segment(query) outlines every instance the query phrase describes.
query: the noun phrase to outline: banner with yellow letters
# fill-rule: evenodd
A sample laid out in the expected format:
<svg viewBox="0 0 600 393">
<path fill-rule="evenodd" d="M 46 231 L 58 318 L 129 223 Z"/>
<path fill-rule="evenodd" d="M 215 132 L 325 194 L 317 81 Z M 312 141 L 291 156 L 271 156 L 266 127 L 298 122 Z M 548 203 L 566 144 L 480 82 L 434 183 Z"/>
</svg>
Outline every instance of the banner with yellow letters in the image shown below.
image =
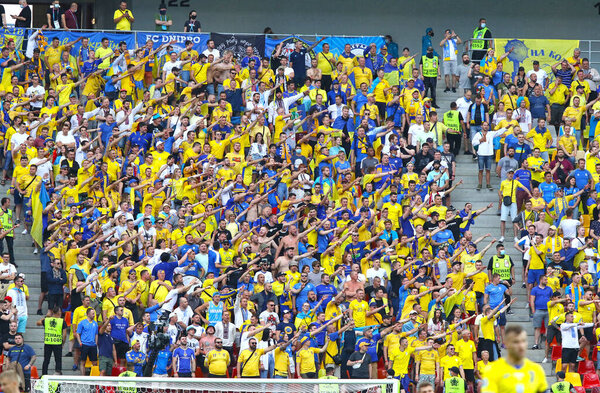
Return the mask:
<svg viewBox="0 0 600 393">
<path fill-rule="evenodd" d="M 503 62 L 503 71 L 515 76 L 520 66 L 523 66 L 526 71 L 533 70 L 533 60 L 539 61 L 540 67 L 546 71 L 551 80 L 553 79 L 551 67 L 554 64 L 573 55 L 573 50 L 579 47 L 579 40 L 538 39 L 510 39 L 501 38 L 494 39 L 495 57 L 499 57 L 503 54 L 507 52 L 512 48 L 512 52 L 508 54 L 506 61 Z"/>
</svg>

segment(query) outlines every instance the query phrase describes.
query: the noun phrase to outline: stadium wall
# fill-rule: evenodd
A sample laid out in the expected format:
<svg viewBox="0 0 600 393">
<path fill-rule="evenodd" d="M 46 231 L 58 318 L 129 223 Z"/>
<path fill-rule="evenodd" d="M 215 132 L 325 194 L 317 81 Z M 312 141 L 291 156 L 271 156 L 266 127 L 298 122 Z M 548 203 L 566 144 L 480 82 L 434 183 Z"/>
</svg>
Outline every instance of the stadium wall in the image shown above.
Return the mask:
<svg viewBox="0 0 600 393">
<path fill-rule="evenodd" d="M 440 43 L 444 28 L 452 28 L 464 39 L 469 38 L 480 17 L 486 17 L 494 37 L 531 38 L 598 39 L 599 9 L 594 7 L 596 0 L 561 1 L 557 0 L 506 0 L 502 1 L 484 0 L 477 1 L 461 0 L 448 1 L 440 0 L 372 0 L 368 1 L 356 0 L 306 0 L 302 1 L 278 0 L 259 0 L 253 1 L 231 0 L 208 1 L 186 0 L 164 0 L 174 23 L 173 31 L 182 31 L 184 22 L 191 10 L 196 9 L 203 31 L 211 32 L 262 33 L 266 26 L 271 27 L 275 33 L 368 35 L 391 34 L 400 46 L 410 46 L 412 50 L 420 49 L 421 39 L 426 27 L 432 27 L 435 32 L 434 43 Z M 128 0 L 128 4 L 136 19 L 134 28 L 138 30 L 154 30 L 154 18 L 161 0 Z M 95 15 L 98 28 L 113 28 L 112 15 L 118 4 L 118 0 L 111 0 L 108 7 L 106 1 L 95 1 Z"/>
</svg>

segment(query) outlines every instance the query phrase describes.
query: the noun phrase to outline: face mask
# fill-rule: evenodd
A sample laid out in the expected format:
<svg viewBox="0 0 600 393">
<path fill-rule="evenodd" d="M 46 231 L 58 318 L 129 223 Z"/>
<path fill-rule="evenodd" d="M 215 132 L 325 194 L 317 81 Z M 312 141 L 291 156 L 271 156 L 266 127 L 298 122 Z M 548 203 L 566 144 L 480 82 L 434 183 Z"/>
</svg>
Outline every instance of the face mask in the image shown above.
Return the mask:
<svg viewBox="0 0 600 393">
<path fill-rule="evenodd" d="M 481 23 L 481 27 L 482 29 L 486 27 L 486 23 Z"/>
<path fill-rule="evenodd" d="M 158 12 L 162 15 L 166 15 L 166 10 L 161 10 Z"/>
<path fill-rule="evenodd" d="M 301 149 L 297 149 L 295 150 L 297 154 L 301 154 L 302 150 Z"/>
<path fill-rule="evenodd" d="M 500 253 L 501 256 L 504 256 L 505 254 L 505 250 L 501 250 Z"/>
<path fill-rule="evenodd" d="M 195 20 L 196 19 L 196 15 L 192 15 L 190 18 L 192 19 L 190 20 Z"/>
<path fill-rule="evenodd" d="M 464 65 L 465 64 L 469 64 L 470 62 L 470 60 L 463 60 Z"/>
</svg>

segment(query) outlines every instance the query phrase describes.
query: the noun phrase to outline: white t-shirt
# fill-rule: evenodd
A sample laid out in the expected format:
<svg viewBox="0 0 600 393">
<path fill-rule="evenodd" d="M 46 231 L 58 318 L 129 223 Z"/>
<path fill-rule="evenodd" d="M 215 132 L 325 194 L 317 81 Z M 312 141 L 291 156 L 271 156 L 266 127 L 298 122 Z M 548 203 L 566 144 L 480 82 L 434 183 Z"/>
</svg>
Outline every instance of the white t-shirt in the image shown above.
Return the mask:
<svg viewBox="0 0 600 393">
<path fill-rule="evenodd" d="M 184 310 L 182 310 L 181 307 L 177 307 L 174 311 L 175 314 L 177 314 L 178 320 L 178 322 L 182 322 L 187 326 L 190 322 L 193 315 L 193 310 L 189 306 Z"/>
<path fill-rule="evenodd" d="M 37 168 L 36 175 L 41 177 L 42 179 L 46 178 L 49 179 L 53 174 L 53 167 L 51 162 L 47 161 L 40 165 L 37 163 L 43 160 L 37 157 L 35 157 L 30 161 L 30 165 L 32 164 L 36 164 Z"/>
<path fill-rule="evenodd" d="M 562 230 L 563 234 L 563 238 L 567 238 L 572 239 L 576 237 L 577 237 L 577 229 L 581 224 L 582 223 L 578 220 L 572 219 L 566 219 L 566 218 L 561 221 L 559 226 Z"/>
<path fill-rule="evenodd" d="M 8 273 L 9 275 L 16 274 L 17 272 L 16 268 L 12 264 L 8 263 L 7 264 L 3 263 L 0 263 L 0 275 L 3 275 Z M 9 280 L 9 278 L 4 278 L 5 280 Z"/>
<path fill-rule="evenodd" d="M 211 53 L 214 57 L 214 60 L 217 60 L 219 57 L 220 59 L 220 52 L 216 49 L 214 48 L 210 50 L 207 48 L 201 53 L 208 57 Z"/>
<path fill-rule="evenodd" d="M 26 142 L 28 135 L 25 133 L 22 134 L 17 132 L 18 133 L 13 134 L 10 141 L 11 145 L 11 150 L 13 150 L 18 149 L 21 144 Z"/>
<path fill-rule="evenodd" d="M 45 90 L 43 86 L 39 85 L 37 87 L 31 86 L 27 88 L 26 95 L 28 97 L 32 97 L 37 95 L 41 95 L 44 96 L 45 94 Z M 34 108 L 41 109 L 43 105 L 43 99 L 41 99 L 37 101 L 33 101 L 29 104 Z"/>
<path fill-rule="evenodd" d="M 165 62 L 164 66 L 163 67 L 163 71 L 165 71 L 167 77 L 170 73 L 171 74 L 173 68 L 177 67 L 177 68 L 181 69 L 181 60 L 180 62 L 179 60 L 174 62 L 170 61 Z"/>
<path fill-rule="evenodd" d="M 12 305 L 16 307 L 18 311 L 17 317 L 19 317 L 28 315 L 27 303 L 26 298 L 24 291 L 14 287 L 7 292 L 7 296 L 10 296 L 12 299 Z"/>
<path fill-rule="evenodd" d="M 466 120 L 469 107 L 474 102 L 471 100 L 467 101 L 464 96 L 456 100 L 457 108 L 457 109 L 461 114 L 464 120 Z"/>
<path fill-rule="evenodd" d="M 527 78 L 529 78 L 531 74 L 536 74 L 537 78 L 537 83 L 541 85 L 542 89 L 546 88 L 545 87 L 545 82 L 548 77 L 546 71 L 540 68 L 538 71 L 530 70 L 527 74 Z"/>
<path fill-rule="evenodd" d="M 385 280 L 388 278 L 385 269 L 379 268 L 380 269 L 369 268 L 366 273 L 366 276 L 370 285 L 373 285 L 373 282 L 375 277 L 379 277 L 381 280 L 382 285 L 385 284 Z"/>
</svg>

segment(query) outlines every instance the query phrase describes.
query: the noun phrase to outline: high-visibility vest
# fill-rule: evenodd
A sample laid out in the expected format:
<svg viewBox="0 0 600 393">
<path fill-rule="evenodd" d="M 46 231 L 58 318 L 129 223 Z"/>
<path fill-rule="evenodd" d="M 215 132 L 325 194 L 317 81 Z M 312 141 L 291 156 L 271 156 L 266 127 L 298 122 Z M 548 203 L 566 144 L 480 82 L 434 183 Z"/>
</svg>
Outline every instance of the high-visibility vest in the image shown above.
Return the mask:
<svg viewBox="0 0 600 393">
<path fill-rule="evenodd" d="M 437 56 L 433 56 L 432 58 L 428 58 L 427 56 L 422 56 L 422 60 L 423 74 L 424 77 L 437 77 L 438 73 L 439 60 Z"/>
<path fill-rule="evenodd" d="M 11 229 L 13 224 L 12 219 L 13 214 L 12 210 L 8 209 L 7 210 L 1 217 L 0 215 L 0 223 L 2 226 L 2 230 L 6 231 Z M 14 236 L 14 230 L 11 230 L 7 235 L 7 236 L 12 237 Z"/>
<path fill-rule="evenodd" d="M 458 134 L 461 132 L 460 121 L 460 113 L 456 110 L 450 110 L 445 113 L 443 117 L 443 121 L 447 128 L 452 130 L 453 132 L 447 131 L 450 133 L 454 134 Z"/>
<path fill-rule="evenodd" d="M 44 322 L 44 345 L 62 345 L 63 341 L 63 337 L 62 333 L 64 320 L 61 318 L 47 317 Z"/>
<path fill-rule="evenodd" d="M 485 40 L 481 39 L 485 36 L 486 33 L 489 29 L 486 27 L 482 29 L 481 30 L 479 27 L 474 30 L 473 35 L 473 39 L 471 43 L 471 49 L 476 50 L 481 50 L 485 48 Z"/>
<path fill-rule="evenodd" d="M 569 382 L 563 381 L 558 381 L 560 382 L 555 382 L 551 387 L 552 393 L 567 393 L 570 391 L 571 385 Z"/>
<path fill-rule="evenodd" d="M 502 280 L 507 280 L 511 279 L 511 266 L 509 256 L 505 255 L 502 259 L 495 254 L 492 259 L 492 274 L 499 274 Z"/>
<path fill-rule="evenodd" d="M 322 393 L 339 393 L 339 385 L 335 383 L 328 384 L 324 383 L 320 383 L 319 386 L 319 392 Z M 324 376 L 320 378 L 318 379 L 338 379 L 334 376 Z"/>
<path fill-rule="evenodd" d="M 135 382 L 119 382 L 118 385 L 118 391 L 121 393 L 135 393 L 137 389 L 136 390 L 136 386 Z M 120 372 L 119 377 L 136 377 L 137 375 L 135 372 L 131 371 L 125 371 L 121 373 Z"/>
<path fill-rule="evenodd" d="M 455 376 L 449 378 L 445 380 L 444 384 L 445 388 L 445 393 L 465 393 L 465 384 L 463 379 L 459 377 Z"/>
</svg>

